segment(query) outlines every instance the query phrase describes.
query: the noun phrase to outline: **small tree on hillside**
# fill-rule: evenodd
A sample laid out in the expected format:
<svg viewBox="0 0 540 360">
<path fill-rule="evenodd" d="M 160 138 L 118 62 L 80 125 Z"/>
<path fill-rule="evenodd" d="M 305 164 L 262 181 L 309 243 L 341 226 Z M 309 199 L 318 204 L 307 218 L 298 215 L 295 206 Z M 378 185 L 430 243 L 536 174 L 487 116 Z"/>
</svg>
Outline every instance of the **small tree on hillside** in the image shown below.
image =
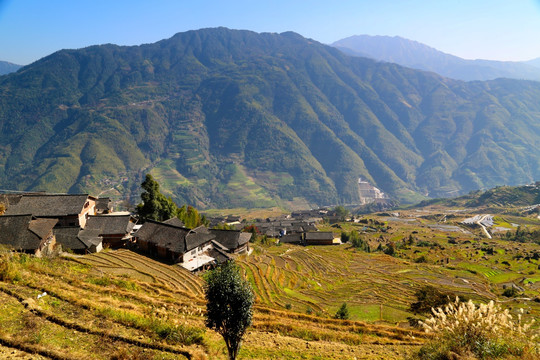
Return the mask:
<svg viewBox="0 0 540 360">
<path fill-rule="evenodd" d="M 194 207 L 185 205 L 179 208 L 170 197 L 167 197 L 161 193 L 159 184 L 150 174 L 146 174 L 145 181 L 140 185 L 144 191 L 141 195 L 142 203 L 137 205 L 137 212 L 141 218 L 159 221 L 164 221 L 174 217 L 177 217 L 184 222 L 185 226 L 189 228 L 194 228 L 203 225 L 209 224 L 205 217 L 200 215 L 198 211 Z"/>
<path fill-rule="evenodd" d="M 149 174 L 147 174 L 144 181 L 141 185 L 144 191 L 141 195 L 141 198 L 143 202 L 137 205 L 137 211 L 140 216 L 145 219 L 149 219 L 159 221 L 163 221 L 169 219 L 178 215 L 178 208 L 171 198 L 165 197 L 160 191 L 158 182 Z"/>
<path fill-rule="evenodd" d="M 222 335 L 225 341 L 228 351 L 230 360 L 234 360 L 239 352 L 242 338 L 247 328 L 251 325 L 253 312 L 254 294 L 248 281 L 241 276 L 239 267 L 231 261 L 229 261 L 210 271 L 205 274 L 204 278 L 206 282 L 205 287 L 205 295 L 207 303 L 206 320 L 206 326 Z"/>
<path fill-rule="evenodd" d="M 349 319 L 349 311 L 346 303 L 343 303 L 336 313 L 335 316 L 336 319 L 340 319 L 345 320 Z"/>
<path fill-rule="evenodd" d="M 345 221 L 345 219 L 349 214 L 349 212 L 345 207 L 341 206 L 336 206 L 334 209 L 335 215 L 340 218 L 340 221 Z"/>
</svg>

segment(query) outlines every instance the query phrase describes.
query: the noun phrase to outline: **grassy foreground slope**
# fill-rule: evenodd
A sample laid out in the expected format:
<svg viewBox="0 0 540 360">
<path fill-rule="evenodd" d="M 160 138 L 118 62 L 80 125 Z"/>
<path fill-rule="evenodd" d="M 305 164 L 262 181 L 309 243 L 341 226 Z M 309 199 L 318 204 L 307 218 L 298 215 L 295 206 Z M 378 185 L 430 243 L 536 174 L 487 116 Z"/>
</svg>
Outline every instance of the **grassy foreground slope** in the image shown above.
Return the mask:
<svg viewBox="0 0 540 360">
<path fill-rule="evenodd" d="M 0 345 L 46 358 L 59 359 L 174 359 L 179 358 L 202 359 L 226 359 L 226 350 L 220 336 L 204 329 L 202 283 L 201 279 L 176 267 L 161 264 L 129 251 L 107 251 L 100 254 L 52 260 L 43 260 L 19 254 L 3 253 L 0 275 Z M 338 320 L 278 310 L 259 302 L 255 311 L 254 322 L 245 339 L 239 359 L 349 359 L 354 357 L 396 359 L 401 358 L 418 347 L 424 337 L 422 333 L 388 326 Z M 45 296 L 36 298 L 45 292 Z"/>
</svg>

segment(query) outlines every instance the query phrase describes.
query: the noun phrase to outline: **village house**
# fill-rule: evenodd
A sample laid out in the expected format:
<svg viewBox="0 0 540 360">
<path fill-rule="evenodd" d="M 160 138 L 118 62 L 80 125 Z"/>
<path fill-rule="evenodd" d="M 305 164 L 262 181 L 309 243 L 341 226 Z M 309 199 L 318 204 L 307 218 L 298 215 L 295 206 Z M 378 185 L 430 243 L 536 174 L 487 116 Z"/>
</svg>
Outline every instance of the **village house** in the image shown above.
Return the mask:
<svg viewBox="0 0 540 360">
<path fill-rule="evenodd" d="M 287 243 L 296 245 L 300 245 L 304 242 L 302 233 L 296 233 L 292 234 L 286 234 L 279 238 L 279 242 L 282 243 Z"/>
<path fill-rule="evenodd" d="M 0 244 L 6 245 L 16 250 L 41 256 L 47 256 L 54 252 L 56 245 L 56 240 L 52 230 L 58 221 L 55 219 L 38 219 L 28 214 L 22 215 L 6 215 L 0 216 Z"/>
<path fill-rule="evenodd" d="M 89 230 L 83 230 L 77 226 L 72 227 L 57 227 L 53 229 L 54 234 L 56 238 L 57 244 L 61 245 L 64 251 L 71 251 L 78 254 L 95 253 L 101 251 L 103 248 L 103 238 L 94 232 Z"/>
<path fill-rule="evenodd" d="M 236 230 L 209 229 L 210 234 L 215 235 L 215 241 L 219 243 L 226 248 L 228 253 L 243 253 L 249 251 L 249 241 L 251 240 L 252 234 L 248 232 L 243 232 Z"/>
<path fill-rule="evenodd" d="M 4 215 L 25 215 L 30 214 L 37 218 L 49 218 L 58 220 L 57 226 L 79 226 L 84 229 L 88 217 L 96 214 L 96 198 L 87 194 L 77 194 L 73 195 L 69 194 L 33 194 L 22 194 L 6 196 L 6 210 Z"/>
<path fill-rule="evenodd" d="M 186 228 L 155 221 L 147 220 L 142 226 L 134 235 L 140 250 L 149 254 L 174 263 L 178 263 L 185 268 L 191 271 L 195 271 L 214 266 L 217 260 L 210 256 L 209 251 L 214 248 L 212 241 L 216 236 L 206 231 Z"/>
<path fill-rule="evenodd" d="M 341 242 L 339 238 L 335 238 L 332 232 L 307 232 L 305 234 L 304 241 L 305 245 L 329 245 L 338 244 Z"/>
<path fill-rule="evenodd" d="M 131 233 L 136 223 L 135 218 L 130 215 L 98 215 L 96 216 L 89 216 L 84 229 L 80 234 L 82 237 L 91 238 L 101 237 L 103 241 L 103 247 L 116 248 L 124 247 L 132 238 Z"/>
<path fill-rule="evenodd" d="M 113 208 L 111 199 L 107 197 L 103 198 L 100 198 L 96 199 L 96 214 L 109 214 L 113 212 Z"/>
</svg>

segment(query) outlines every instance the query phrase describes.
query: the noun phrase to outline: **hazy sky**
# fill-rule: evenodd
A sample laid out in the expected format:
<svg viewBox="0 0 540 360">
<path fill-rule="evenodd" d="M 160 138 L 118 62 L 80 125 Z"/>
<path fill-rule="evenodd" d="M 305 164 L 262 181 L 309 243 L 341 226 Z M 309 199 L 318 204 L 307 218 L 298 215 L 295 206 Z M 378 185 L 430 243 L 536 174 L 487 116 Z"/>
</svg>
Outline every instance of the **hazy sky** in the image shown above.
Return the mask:
<svg viewBox="0 0 540 360">
<path fill-rule="evenodd" d="M 525 60 L 540 57 L 540 0 L 335 0 L 329 1 L 285 0 L 87 0 L 0 0 L 0 60 L 21 64 L 27 64 L 61 49 L 108 43 L 131 45 L 154 42 L 171 36 L 178 32 L 203 28 L 223 26 L 235 29 L 246 29 L 258 32 L 277 32 L 292 31 L 324 43 L 329 43 L 353 35 L 397 35 L 426 44 L 442 51 L 468 59 Z"/>
</svg>

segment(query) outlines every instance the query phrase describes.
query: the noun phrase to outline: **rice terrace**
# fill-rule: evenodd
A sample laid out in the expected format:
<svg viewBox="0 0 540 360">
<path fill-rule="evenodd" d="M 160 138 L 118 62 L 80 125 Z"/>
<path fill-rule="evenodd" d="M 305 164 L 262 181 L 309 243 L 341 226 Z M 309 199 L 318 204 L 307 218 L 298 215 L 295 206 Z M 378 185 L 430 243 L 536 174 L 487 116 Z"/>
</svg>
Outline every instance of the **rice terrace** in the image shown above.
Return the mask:
<svg viewBox="0 0 540 360">
<path fill-rule="evenodd" d="M 518 242 L 496 232 L 505 226 L 523 226 L 529 229 L 539 229 L 540 219 L 503 213 L 494 217 L 493 229 L 498 228 L 492 239 L 485 237 L 479 226 L 462 224 L 471 214 L 470 210 L 454 210 L 438 204 L 431 204 L 422 208 L 403 210 L 398 214 L 377 213 L 360 216 L 361 222 L 322 223 L 319 230 L 344 234 L 359 233 L 367 247 L 359 247 L 350 242 L 339 245 L 301 246 L 260 239 L 251 244 L 252 252 L 233 256 L 254 289 L 256 298 L 253 324 L 247 332 L 238 359 L 410 359 L 432 337 L 413 324 L 430 314 L 414 312 L 412 304 L 418 296 L 418 291 L 429 286 L 463 298 L 485 303 L 494 300 L 515 314 L 522 309 L 527 319 L 538 318 L 540 313 L 540 253 L 535 242 Z M 226 350 L 219 336 L 204 327 L 204 282 L 199 274 L 193 274 L 177 265 L 169 265 L 127 249 L 109 250 L 87 255 L 66 254 L 56 259 L 37 258 L 3 249 L 0 270 L 0 301 L 1 305 L 0 354 L 19 354 L 28 358 L 57 359 L 177 359 L 226 359 Z M 348 320 L 335 319 L 335 314 L 344 302 L 348 308 Z M 385 253 L 391 242 L 395 249 L 392 255 Z M 365 223 L 378 225 L 368 232 Z"/>
</svg>

